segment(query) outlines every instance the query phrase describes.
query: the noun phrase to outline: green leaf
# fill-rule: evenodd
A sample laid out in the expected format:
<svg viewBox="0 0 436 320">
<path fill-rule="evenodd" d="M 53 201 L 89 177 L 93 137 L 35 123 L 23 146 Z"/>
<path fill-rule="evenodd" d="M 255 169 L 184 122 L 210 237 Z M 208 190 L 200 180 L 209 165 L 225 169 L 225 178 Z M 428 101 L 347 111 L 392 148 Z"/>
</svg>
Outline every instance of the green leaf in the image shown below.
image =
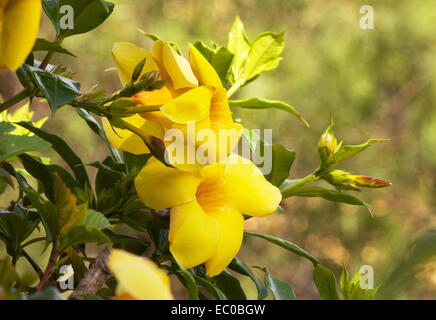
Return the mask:
<svg viewBox="0 0 436 320">
<path fill-rule="evenodd" d="M 50 106 L 53 114 L 59 107 L 70 102 L 81 95 L 80 88 L 80 83 L 77 82 L 65 77 L 58 75 L 50 73 L 50 72 L 29 66 L 27 66 L 28 72 L 35 85 L 40 91 L 47 100 Z"/>
<path fill-rule="evenodd" d="M 228 43 L 227 47 L 230 52 L 233 53 L 234 57 L 232 65 L 232 69 L 233 79 L 238 80 L 242 73 L 242 68 L 247 58 L 248 54 L 250 50 L 250 44 L 247 36 L 242 22 L 238 15 L 234 22 L 228 37 Z"/>
<path fill-rule="evenodd" d="M 284 47 L 284 33 L 279 33 L 265 32 L 258 35 L 253 42 L 247 57 L 244 70 L 243 80 L 246 82 L 262 73 L 273 69 L 277 67 L 281 59 L 280 55 Z"/>
<path fill-rule="evenodd" d="M 223 47 L 221 47 L 216 51 L 212 57 L 212 59 L 211 63 L 220 78 L 222 83 L 225 85 L 227 82 L 229 71 L 230 68 L 233 60 L 233 55 L 227 48 Z"/>
<path fill-rule="evenodd" d="M 346 300 L 373 300 L 378 290 L 378 287 L 373 289 L 365 289 L 361 287 L 361 276 L 360 272 L 357 272 L 354 277 L 350 280 L 348 277 L 348 271 L 343 267 L 340 278 L 340 287 L 345 301 Z"/>
<path fill-rule="evenodd" d="M 57 224 L 57 213 L 55 205 L 49 202 L 42 199 L 38 193 L 31 189 L 24 189 L 26 194 L 33 206 L 38 212 L 40 216 L 46 232 L 47 238 L 47 243 L 51 242 L 56 238 L 58 229 Z"/>
<path fill-rule="evenodd" d="M 90 185 L 87 173 L 81 160 L 67 144 L 66 142 L 56 135 L 50 133 L 43 129 L 38 128 L 32 125 L 32 123 L 22 121 L 16 124 L 27 129 L 39 137 L 50 143 L 55 151 L 61 156 L 73 171 L 77 180 L 83 187 L 86 185 Z"/>
<path fill-rule="evenodd" d="M 359 153 L 375 143 L 379 143 L 384 142 L 389 140 L 387 139 L 370 139 L 364 143 L 357 145 L 348 145 L 342 146 L 339 150 L 335 155 L 336 164 Z"/>
<path fill-rule="evenodd" d="M 215 50 L 212 49 L 205 44 L 201 41 L 198 41 L 194 43 L 194 47 L 203 55 L 210 64 L 212 64 L 212 59 L 215 53 Z"/>
<path fill-rule="evenodd" d="M 54 199 L 53 179 L 50 171 L 47 166 L 40 162 L 34 158 L 26 154 L 19 155 L 19 157 L 26 171 L 41 183 L 44 188 L 44 192 L 48 199 L 50 199 L 53 203 Z"/>
<path fill-rule="evenodd" d="M 113 11 L 114 5 L 109 2 L 101 0 L 43 0 L 43 7 L 47 15 L 53 24 L 59 37 L 63 38 L 74 35 L 88 32 L 96 28 L 106 20 Z M 63 29 L 61 25 L 61 20 L 66 13 L 61 13 L 61 7 L 66 5 L 71 6 L 74 14 L 73 29 Z"/>
<path fill-rule="evenodd" d="M 318 259 L 313 256 L 303 249 L 296 245 L 286 240 L 276 237 L 269 235 L 251 232 L 245 232 L 245 234 L 264 239 L 287 250 L 292 252 L 305 258 L 309 260 L 315 265 L 320 263 Z"/>
<path fill-rule="evenodd" d="M 64 54 L 76 57 L 75 55 L 64 48 L 58 43 L 52 42 L 45 39 L 39 38 L 38 38 L 35 43 L 33 49 L 31 50 L 35 52 L 40 51 L 50 51 Z"/>
<path fill-rule="evenodd" d="M 131 81 L 132 83 L 137 81 L 143 70 L 144 66 L 146 62 L 146 58 L 145 58 L 138 62 L 133 71 Z"/>
<path fill-rule="evenodd" d="M 99 196 L 102 191 L 103 191 L 114 187 L 117 183 L 121 181 L 123 174 L 125 168 L 124 165 L 114 163 L 112 158 L 108 157 L 102 162 L 96 162 L 88 164 L 95 167 L 99 169 L 96 176 L 95 185 L 96 192 Z"/>
<path fill-rule="evenodd" d="M 190 300 L 199 300 L 199 291 L 193 274 L 189 271 L 181 267 L 180 268 L 180 269 L 176 271 L 181 275 L 184 281 L 184 284 L 188 291 L 188 295 Z"/>
<path fill-rule="evenodd" d="M 327 300 L 339 300 L 339 298 L 336 287 L 336 280 L 334 275 L 332 271 L 325 267 L 320 264 L 316 264 L 314 271 L 314 278 L 315 284 L 317 288 L 322 299 Z"/>
<path fill-rule="evenodd" d="M 283 198 L 294 196 L 307 197 L 320 197 L 330 201 L 344 203 L 352 205 L 357 205 L 364 206 L 371 214 L 371 206 L 354 196 L 340 191 L 332 190 L 317 186 L 299 186 L 301 187 L 294 188 L 282 193 Z M 281 189 L 283 190 L 286 185 L 282 183 Z"/>
<path fill-rule="evenodd" d="M 229 271 L 225 270 L 222 273 L 214 278 L 215 282 L 217 286 L 225 295 L 229 300 L 246 300 L 247 298 L 241 286 L 239 279 L 229 272 Z"/>
<path fill-rule="evenodd" d="M 213 284 L 206 279 L 194 274 L 195 279 L 198 284 L 198 285 L 203 287 L 207 290 L 218 300 L 227 300 L 227 298 L 225 294 L 218 288 Z"/>
<path fill-rule="evenodd" d="M 0 195 L 4 192 L 8 185 L 12 187 L 13 187 L 13 183 L 10 175 L 7 171 L 2 168 L 0 168 Z"/>
<path fill-rule="evenodd" d="M 42 152 L 43 151 L 50 147 L 50 143 L 49 143 L 38 137 L 32 136 L 20 136 L 11 134 L 7 134 L 7 132 L 10 132 L 16 128 L 12 124 L 5 122 L 0 122 L 0 161 L 3 161 L 24 153 L 34 151 Z"/>
<path fill-rule="evenodd" d="M 267 180 L 271 182 L 274 186 L 280 186 L 283 182 L 289 175 L 290 169 L 295 159 L 295 151 L 287 148 L 280 144 L 276 144 L 265 147 L 272 148 L 272 163 L 271 172 L 266 176 Z"/>
<path fill-rule="evenodd" d="M 310 126 L 305 119 L 299 114 L 295 108 L 288 104 L 280 101 L 262 99 L 260 98 L 255 97 L 246 99 L 238 100 L 229 100 L 229 107 L 237 107 L 251 109 L 277 109 L 285 111 L 295 116 L 308 127 Z"/>
<path fill-rule="evenodd" d="M 17 204 L 14 208 L 12 212 L 0 210 L 0 230 L 1 234 L 0 239 L 4 239 L 9 256 L 10 255 L 16 260 L 21 254 L 21 243 L 26 240 L 37 226 L 40 221 L 36 212 L 33 212 Z"/>
<path fill-rule="evenodd" d="M 267 288 L 270 289 L 273 294 L 274 298 L 274 300 L 297 300 L 297 298 L 295 294 L 291 285 L 275 277 L 269 272 L 267 268 L 258 268 L 265 272 L 265 283 Z"/>
<path fill-rule="evenodd" d="M 57 214 L 57 234 L 61 236 L 70 230 L 78 221 L 82 219 L 85 214 L 87 210 L 86 206 L 76 206 L 77 199 L 76 197 L 62 180 L 59 175 L 55 173 L 53 176 L 55 191 L 55 202 Z"/>
<path fill-rule="evenodd" d="M 247 265 L 241 260 L 237 257 L 235 257 L 229 265 L 229 268 L 234 271 L 248 277 L 252 279 L 252 280 L 255 284 L 257 288 L 258 294 L 258 300 L 262 300 L 266 298 L 268 295 L 268 291 L 266 287 L 264 285 Z"/>
<path fill-rule="evenodd" d="M 64 236 L 62 236 L 59 242 L 59 246 L 60 250 L 64 250 L 69 247 L 75 246 L 84 243 L 96 243 L 100 244 L 105 243 L 109 243 L 110 240 L 102 231 L 112 226 L 105 216 L 98 212 L 93 210 L 89 209 L 84 216 L 81 221 L 77 222 Z"/>
</svg>

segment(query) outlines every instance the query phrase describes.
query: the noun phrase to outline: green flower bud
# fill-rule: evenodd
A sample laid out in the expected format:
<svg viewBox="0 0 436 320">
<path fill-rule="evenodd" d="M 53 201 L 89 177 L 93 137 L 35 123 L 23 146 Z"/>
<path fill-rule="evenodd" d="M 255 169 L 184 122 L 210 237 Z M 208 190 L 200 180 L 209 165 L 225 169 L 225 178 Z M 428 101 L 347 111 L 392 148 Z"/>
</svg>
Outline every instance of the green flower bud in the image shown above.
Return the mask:
<svg viewBox="0 0 436 320">
<path fill-rule="evenodd" d="M 331 124 L 322 135 L 318 143 L 318 151 L 320 156 L 321 162 L 321 167 L 331 167 L 336 164 L 335 157 L 336 152 L 341 148 L 342 143 L 338 143 L 333 131 L 333 124 Z"/>
<path fill-rule="evenodd" d="M 360 189 L 357 187 L 378 188 L 390 186 L 393 183 L 385 181 L 373 177 L 362 175 L 355 175 L 345 171 L 339 170 L 334 170 L 329 173 L 322 178 L 340 190 L 354 190 L 358 191 Z"/>
</svg>

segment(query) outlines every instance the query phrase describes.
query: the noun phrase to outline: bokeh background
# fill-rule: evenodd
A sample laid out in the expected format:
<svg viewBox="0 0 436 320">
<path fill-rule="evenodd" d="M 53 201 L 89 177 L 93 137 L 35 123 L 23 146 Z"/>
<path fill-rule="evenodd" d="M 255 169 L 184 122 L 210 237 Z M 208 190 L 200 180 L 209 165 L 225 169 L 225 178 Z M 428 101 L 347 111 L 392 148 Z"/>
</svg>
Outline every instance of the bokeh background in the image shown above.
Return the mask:
<svg viewBox="0 0 436 320">
<path fill-rule="evenodd" d="M 148 48 L 152 43 L 135 29 L 157 34 L 164 39 L 177 42 L 186 53 L 186 44 L 198 40 L 226 43 L 228 32 L 236 15 L 240 16 L 251 39 L 260 31 L 286 31 L 286 44 L 280 68 L 263 75 L 238 93 L 238 98 L 255 96 L 286 101 L 296 107 L 312 125 L 307 129 L 289 115 L 280 111 L 236 111 L 247 128 L 273 128 L 273 140 L 296 150 L 297 157 L 291 172 L 291 178 L 303 177 L 318 166 L 317 139 L 333 117 L 336 124 L 336 136 L 348 143 L 359 143 L 371 138 L 391 138 L 390 142 L 374 146 L 354 158 L 343 163 L 340 168 L 393 181 L 393 187 L 380 190 L 366 190 L 357 195 L 373 206 L 374 218 L 364 208 L 338 204 L 312 198 L 292 198 L 284 202 L 285 213 L 247 222 L 247 230 L 272 234 L 296 243 L 320 259 L 338 274 L 344 265 L 353 274 L 363 265 L 374 266 L 376 285 L 381 285 L 380 298 L 436 299 L 436 260 L 432 259 L 436 245 L 431 237 L 418 252 L 412 250 L 414 241 L 436 226 L 435 210 L 436 164 L 436 113 L 432 111 L 436 105 L 436 2 L 432 0 L 386 0 L 382 1 L 358 0 L 267 0 L 164 0 L 113 0 L 116 5 L 113 15 L 98 29 L 88 34 L 66 39 L 64 46 L 81 58 L 62 57 L 62 63 L 69 66 L 85 89 L 97 83 L 110 93 L 120 88 L 116 74 L 105 69 L 112 67 L 111 48 L 116 41 L 131 41 Z M 292 284 L 297 295 L 303 299 L 318 298 L 312 279 L 312 265 L 305 260 L 260 239 L 245 239 L 240 255 L 251 266 L 265 266 L 279 278 Z M 44 126 L 50 130 L 59 133 L 87 163 L 106 157 L 107 149 L 71 108 L 63 107 Z M 359 8 L 366 4 L 373 5 L 375 12 L 375 30 L 361 30 Z M 52 39 L 53 31 L 49 21 L 43 20 L 40 35 Z M 37 103 L 34 108 L 37 118 L 49 115 L 47 105 Z M 20 87 L 10 80 L 2 86 L 5 95 L 18 91 Z M 244 279 L 244 285 L 253 299 L 256 293 L 249 281 Z"/>
</svg>

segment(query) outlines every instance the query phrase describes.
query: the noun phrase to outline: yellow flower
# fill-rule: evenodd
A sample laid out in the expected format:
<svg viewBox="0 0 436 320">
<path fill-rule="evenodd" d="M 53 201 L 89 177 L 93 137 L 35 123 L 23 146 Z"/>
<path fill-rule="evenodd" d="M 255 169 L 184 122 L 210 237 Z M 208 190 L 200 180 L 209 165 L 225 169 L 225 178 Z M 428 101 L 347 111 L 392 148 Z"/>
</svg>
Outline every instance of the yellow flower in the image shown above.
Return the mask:
<svg viewBox="0 0 436 320">
<path fill-rule="evenodd" d="M 128 99 L 143 107 L 155 108 L 161 106 L 159 111 L 145 112 L 141 113 L 143 120 L 137 117 L 131 117 L 123 119 L 140 128 L 146 133 L 162 138 L 166 130 L 175 128 L 181 130 L 185 136 L 189 133 L 188 124 L 195 123 L 195 134 L 201 129 L 211 129 L 218 138 L 220 130 L 227 130 L 230 136 L 236 136 L 223 153 L 216 156 L 224 159 L 236 145 L 241 133 L 242 126 L 233 121 L 225 90 L 218 75 L 214 69 L 197 49 L 193 46 L 189 45 L 189 61 L 175 51 L 167 42 L 160 40 L 154 43 L 151 52 L 130 43 L 116 43 L 112 51 L 117 67 L 119 78 L 124 85 L 130 81 L 135 67 L 142 59 L 147 58 L 142 74 L 153 71 L 160 71 L 161 79 L 168 81 L 162 89 L 151 91 L 143 91 Z M 117 133 L 121 132 L 122 140 L 116 140 L 108 130 L 109 126 L 106 120 L 106 131 L 112 144 L 119 149 L 134 153 L 145 153 L 146 147 L 122 141 L 136 139 L 133 134 L 116 129 Z M 147 122 L 153 122 L 161 127 L 157 134 L 155 125 L 152 132 Z M 187 140 L 194 141 L 196 147 L 201 143 L 191 136 Z M 215 144 L 219 146 L 219 141 Z"/>
<path fill-rule="evenodd" d="M 172 300 L 173 298 L 170 288 L 170 281 L 168 276 L 152 262 L 145 258 L 134 255 L 122 250 L 113 249 L 110 255 L 108 263 L 109 268 L 112 272 L 118 281 L 117 294 L 116 300 Z"/>
<path fill-rule="evenodd" d="M 177 262 L 186 269 L 205 263 L 207 275 L 212 276 L 220 274 L 237 254 L 242 242 L 244 227 L 244 219 L 242 213 L 257 217 L 261 217 L 274 213 L 281 200 L 281 191 L 266 180 L 259 169 L 250 161 L 232 153 L 225 163 L 208 165 L 197 171 L 183 171 L 168 167 L 153 159 L 141 170 L 135 180 L 135 185 L 139 196 L 145 205 L 155 209 L 171 208 L 170 215 L 170 228 L 169 232 L 170 250 Z"/>
<path fill-rule="evenodd" d="M 16 70 L 25 60 L 30 53 L 32 49 L 36 39 L 39 27 L 41 12 L 41 0 L 0 0 L 0 70 L 5 69 Z"/>
<path fill-rule="evenodd" d="M 29 110 L 30 105 L 31 104 L 27 103 L 22 106 L 18 108 L 12 113 L 10 113 L 6 110 L 0 113 L 0 122 L 11 122 L 11 123 L 23 121 L 32 121 L 34 113 Z M 19 126 L 15 126 L 16 128 L 8 134 L 19 135 L 35 135 L 28 130 L 24 128 Z M 40 128 L 49 118 L 45 117 L 33 123 L 34 127 Z"/>
</svg>

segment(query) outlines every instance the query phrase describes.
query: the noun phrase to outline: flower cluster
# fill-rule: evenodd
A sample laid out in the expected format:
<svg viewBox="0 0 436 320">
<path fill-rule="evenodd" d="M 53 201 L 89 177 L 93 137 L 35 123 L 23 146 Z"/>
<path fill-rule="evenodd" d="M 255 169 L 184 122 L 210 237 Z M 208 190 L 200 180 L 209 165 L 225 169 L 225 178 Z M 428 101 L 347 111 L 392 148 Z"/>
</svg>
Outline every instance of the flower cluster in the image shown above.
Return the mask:
<svg viewBox="0 0 436 320">
<path fill-rule="evenodd" d="M 227 98 L 227 93 L 217 73 L 202 54 L 193 46 L 189 45 L 189 61 L 177 53 L 173 47 L 167 42 L 159 40 L 154 43 L 151 52 L 130 43 L 116 43 L 112 51 L 121 83 L 127 86 L 132 80 L 132 76 L 138 63 L 146 59 L 139 77 L 152 72 L 158 72 L 161 80 L 165 80 L 165 85 L 158 90 L 140 92 L 131 97 L 121 98 L 135 104 L 140 112 L 123 120 L 140 129 L 146 134 L 165 140 L 165 133 L 174 128 L 183 134 L 187 151 L 189 142 L 194 149 L 199 147 L 201 143 L 195 136 L 199 130 L 208 129 L 215 133 L 215 138 L 227 137 L 230 142 L 224 141 L 214 141 L 213 145 L 218 146 L 225 145 L 224 150 L 208 149 L 210 162 L 217 162 L 225 158 L 237 143 L 242 129 L 241 125 L 233 121 Z M 109 120 L 104 119 L 103 124 L 107 135 L 112 144 L 119 149 L 136 154 L 149 153 L 148 149 L 137 135 L 126 129 L 112 129 Z M 170 163 L 177 165 L 186 169 L 195 169 L 199 166 L 190 166 L 187 157 L 188 152 L 181 152 L 177 154 L 170 154 Z M 190 124 L 195 126 L 193 131 L 187 130 Z"/>
<path fill-rule="evenodd" d="M 224 270 L 236 255 L 242 243 L 244 228 L 244 214 L 257 217 L 262 217 L 275 212 L 282 198 L 279 189 L 268 182 L 254 163 L 231 152 L 234 145 L 230 145 L 223 156 L 216 157 L 217 162 L 195 167 L 180 166 L 170 167 L 152 157 L 135 178 L 135 187 L 140 198 L 145 205 L 153 209 L 170 209 L 169 243 L 171 253 L 178 264 L 185 268 L 191 268 L 204 263 L 207 276 L 216 276 Z M 131 97 L 122 99 L 134 102 L 136 106 L 140 106 L 142 112 L 123 119 L 146 133 L 162 139 L 166 130 L 177 128 L 187 135 L 186 126 L 190 123 L 196 123 L 196 128 L 209 128 L 215 131 L 231 129 L 242 130 L 241 125 L 233 121 L 227 100 L 226 92 L 216 71 L 194 46 L 189 47 L 189 62 L 175 51 L 169 43 L 158 39 L 150 52 L 130 43 L 118 43 L 114 45 L 113 54 L 121 82 L 125 85 L 131 82 L 132 76 L 138 63 L 146 59 L 141 74 L 159 70 L 161 80 L 166 80 L 166 84 L 160 89 L 140 92 Z M 130 131 L 111 127 L 109 120 L 102 120 L 109 139 L 116 148 L 136 154 L 149 153 L 148 149 L 140 138 Z M 114 261 L 134 259 L 116 252 L 111 261 L 112 267 L 121 279 L 133 287 L 137 285 L 131 275 L 122 275 L 123 269 Z M 138 266 L 138 270 L 145 267 L 143 260 Z M 135 297 L 143 297 L 146 295 L 137 293 Z M 129 262 L 120 262 L 121 267 Z M 143 107 L 150 107 L 149 112 Z"/>
</svg>

